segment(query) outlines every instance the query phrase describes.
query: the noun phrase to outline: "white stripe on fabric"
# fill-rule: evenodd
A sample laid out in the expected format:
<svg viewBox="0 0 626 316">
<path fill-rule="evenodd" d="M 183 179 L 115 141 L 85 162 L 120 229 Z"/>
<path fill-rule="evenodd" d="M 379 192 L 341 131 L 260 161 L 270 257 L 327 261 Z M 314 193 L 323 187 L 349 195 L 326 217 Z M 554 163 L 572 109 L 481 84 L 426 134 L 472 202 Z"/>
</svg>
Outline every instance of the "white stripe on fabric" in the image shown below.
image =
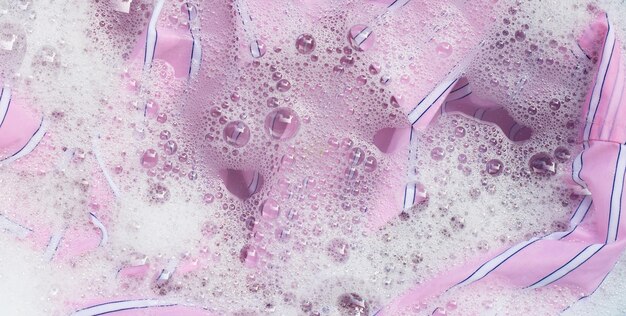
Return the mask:
<svg viewBox="0 0 626 316">
<path fill-rule="evenodd" d="M 454 101 L 464 98 L 468 96 L 472 93 L 470 84 L 468 82 L 463 85 L 463 86 L 456 88 L 456 87 L 449 93 L 441 107 L 441 114 L 448 112 L 446 108 L 448 103 Z"/>
<path fill-rule="evenodd" d="M 116 198 L 119 198 L 121 195 L 119 188 L 113 180 L 105 164 L 100 151 L 99 144 L 100 135 L 98 134 L 92 138 L 92 149 L 97 162 L 104 176 L 112 191 Z"/>
<path fill-rule="evenodd" d="M 478 108 L 474 114 L 474 118 L 479 119 L 477 120 L 482 120 L 485 113 L 486 113 L 486 109 L 482 108 Z"/>
<path fill-rule="evenodd" d="M 64 231 L 58 231 L 51 236 L 48 244 L 44 253 L 43 257 L 45 261 L 51 261 L 56 253 L 64 234 Z"/>
<path fill-rule="evenodd" d="M 242 23 L 244 32 L 248 40 L 251 56 L 254 58 L 260 58 L 262 54 L 255 26 L 247 4 L 246 0 L 235 0 L 235 4 L 237 11 Z"/>
<path fill-rule="evenodd" d="M 584 149 L 582 152 L 577 155 L 572 164 L 572 178 L 576 183 L 584 188 L 588 187 L 587 186 L 585 182 L 581 179 L 580 172 L 582 171 L 583 165 L 583 159 Z"/>
<path fill-rule="evenodd" d="M 621 101 L 624 88 L 624 77 L 625 79 L 624 68 L 621 62 L 621 57 L 618 53 L 615 58 L 618 65 L 618 72 L 609 102 L 608 103 L 608 108 L 607 113 L 605 117 L 608 120 L 612 120 L 616 117 Z M 615 125 L 611 121 L 610 128 L 603 128 L 601 132 L 600 139 L 605 140 L 609 139 L 613 129 Z"/>
<path fill-rule="evenodd" d="M 408 209 L 412 207 L 414 203 L 415 199 L 417 182 L 413 182 L 406 185 L 405 188 L 404 199 L 403 203 L 404 209 Z"/>
<path fill-rule="evenodd" d="M 192 51 L 190 65 L 189 74 L 189 78 L 195 77 L 199 71 L 202 59 L 202 50 L 201 39 L 199 34 L 195 34 L 195 28 L 199 29 L 201 27 L 195 24 L 200 24 L 200 19 L 198 18 L 192 19 L 191 14 L 192 7 L 188 3 L 187 5 L 190 33 L 192 37 Z"/>
<path fill-rule="evenodd" d="M 388 11 L 392 11 L 402 7 L 409 3 L 412 0 L 395 0 L 387 7 Z"/>
<path fill-rule="evenodd" d="M 476 49 L 470 54 L 469 54 L 457 64 L 453 68 L 439 84 L 425 97 L 412 109 L 408 115 L 409 120 L 413 126 L 429 109 L 431 106 L 439 100 L 446 92 L 450 90 L 459 79 L 469 64 L 474 58 L 475 54 L 480 50 Z M 485 41 L 481 41 L 476 47 L 482 47 Z"/>
<path fill-rule="evenodd" d="M 138 300 L 129 300 L 110 302 L 105 303 L 96 305 L 79 310 L 73 313 L 72 316 L 89 316 L 102 315 L 112 313 L 119 311 L 127 311 L 137 309 L 141 309 L 153 307 L 164 307 L 177 306 L 178 304 L 169 302 L 152 299 L 140 299 Z"/>
<path fill-rule="evenodd" d="M 610 243 L 616 241 L 619 227 L 619 221 L 621 213 L 622 201 L 622 196 L 624 188 L 624 176 L 626 173 L 626 154 L 622 152 L 626 145 L 620 144 L 618 153 L 618 157 L 616 165 L 616 170 L 614 175 L 613 184 L 611 195 L 609 218 L 608 228 L 606 240 L 606 243 Z"/>
<path fill-rule="evenodd" d="M 607 73 L 611 62 L 616 40 L 614 31 L 607 16 L 607 24 L 608 28 L 604 44 L 602 56 L 596 79 L 590 100 L 586 123 L 583 135 L 583 146 L 589 146 L 586 143 L 589 139 L 593 123 L 600 101 Z"/>
<path fill-rule="evenodd" d="M 488 261 L 482 265 L 473 273 L 465 279 L 455 285 L 456 286 L 461 286 L 480 280 L 498 267 L 510 258 L 528 246 L 541 239 L 535 237 L 529 240 L 520 243 L 508 249 L 500 254 L 494 258 Z"/>
<path fill-rule="evenodd" d="M 253 40 L 250 45 L 250 52 L 253 58 L 260 58 L 261 56 L 261 49 L 259 45 L 258 40 Z"/>
<path fill-rule="evenodd" d="M 104 225 L 97 217 L 94 213 L 91 212 L 89 213 L 92 224 L 98 228 L 101 232 L 101 240 L 99 244 L 99 246 L 103 246 L 107 243 L 108 239 L 108 233 L 106 228 Z"/>
<path fill-rule="evenodd" d="M 533 238 L 527 241 L 522 242 L 508 249 L 499 255 L 488 261 L 481 266 L 474 272 L 464 280 L 455 285 L 465 285 L 482 279 L 510 258 L 528 246 L 540 240 L 554 240 L 563 238 L 573 232 L 577 226 L 581 223 L 585 216 L 591 208 L 592 202 L 591 197 L 586 196 L 580 203 L 570 220 L 570 229 L 562 232 L 556 232 L 541 238 Z"/>
<path fill-rule="evenodd" d="M 604 80 L 609 65 L 611 53 L 607 53 L 607 43 L 613 42 L 614 47 L 615 38 L 609 23 L 602 61 L 592 95 L 587 122 L 584 133 L 583 150 L 587 148 L 592 123 L 600 100 L 599 96 L 601 93 L 603 83 L 598 87 L 598 78 Z M 556 270 L 540 280 L 528 287 L 530 288 L 536 288 L 547 285 L 560 279 L 583 264 L 604 247 L 606 243 L 602 244 L 591 244 L 584 249 L 568 262 Z M 465 279 L 455 285 L 465 285 L 481 279 L 524 248 L 541 239 L 535 238 L 534 238 L 510 248 L 495 258 L 485 263 L 481 266 L 473 273 Z M 567 232 L 559 232 L 548 235 L 542 239 L 562 239 L 568 235 L 580 224 L 591 207 L 592 203 L 591 197 L 588 196 L 583 199 L 570 220 L 570 226 L 574 226 Z M 612 236 L 611 227 L 614 226 L 619 227 L 619 213 L 621 213 L 621 194 L 623 191 L 624 174 L 626 173 L 626 169 L 620 169 L 625 163 L 623 162 L 624 158 L 618 153 L 615 176 L 620 175 L 621 181 L 618 186 L 622 188 L 619 199 L 618 212 L 616 217 L 612 211 L 609 215 L 609 230 L 607 233 L 607 240 Z M 584 183 L 580 177 L 580 172 L 583 166 L 582 155 L 584 151 L 573 161 L 573 177 L 576 182 L 584 186 Z M 615 192 L 616 181 L 615 178 L 612 192 Z M 618 200 L 611 197 L 611 207 L 613 207 L 613 201 Z M 617 237 L 617 228 L 614 234 L 615 240 Z M 623 145 L 619 148 L 620 154 Z M 583 214 L 582 209 L 586 209 Z M 603 72 L 602 76 L 599 75 Z"/>
<path fill-rule="evenodd" d="M 259 172 L 254 171 L 253 177 L 249 186 L 248 187 L 248 191 L 250 195 L 254 194 L 256 191 L 258 187 L 259 177 Z"/>
<path fill-rule="evenodd" d="M 10 106 L 11 98 L 11 88 L 7 86 L 4 86 L 0 94 L 0 127 L 2 126 L 4 122 Z"/>
<path fill-rule="evenodd" d="M 149 23 L 147 32 L 145 52 L 144 61 L 144 71 L 150 69 L 155 54 L 157 41 L 158 39 L 157 23 L 164 4 L 164 0 L 156 0 L 152 14 Z"/>
<path fill-rule="evenodd" d="M 251 23 L 252 22 L 252 18 L 249 12 L 247 5 L 244 0 L 236 0 L 235 5 L 236 3 L 237 11 L 241 19 L 242 24 L 245 26 Z"/>
<path fill-rule="evenodd" d="M 414 125 L 432 106 L 435 103 L 445 95 L 458 80 L 457 78 L 446 78 L 432 90 L 427 96 L 423 98 L 413 110 L 409 113 L 408 117 L 411 124 Z"/>
<path fill-rule="evenodd" d="M 619 99 L 616 106 L 615 107 L 615 113 L 608 117 L 615 117 L 615 116 L 619 110 L 622 104 L 623 98 L 626 91 L 624 90 L 625 86 L 624 80 L 620 80 L 621 82 L 621 86 L 619 92 Z M 610 135 L 613 135 L 613 131 L 616 125 L 617 124 L 612 124 L 610 129 L 609 134 L 606 139 L 610 138 Z M 626 77 L 626 74 L 622 74 L 619 78 L 623 78 L 622 79 Z M 625 68 L 621 64 L 621 68 Z"/>
<path fill-rule="evenodd" d="M 0 160 L 0 165 L 2 165 L 10 163 L 25 156 L 34 150 L 46 134 L 47 124 L 43 117 L 38 128 L 35 132 L 31 137 L 25 146 L 23 147 L 17 152 L 10 156 Z"/>
<path fill-rule="evenodd" d="M 603 53 L 588 107 L 588 111 L 585 126 L 583 133 L 583 150 L 574 160 L 572 166 L 572 180 L 584 188 L 588 188 L 586 184 L 581 178 L 580 173 L 584 165 L 583 160 L 584 149 L 587 149 L 589 145 L 588 143 L 595 116 L 598 108 L 606 74 L 607 74 L 615 44 L 615 35 L 607 15 L 607 25 L 608 27 L 603 49 Z M 612 48 L 609 50 L 609 46 Z"/>
<path fill-rule="evenodd" d="M 162 270 L 157 279 L 157 284 L 162 284 L 169 280 L 171 278 L 175 271 L 180 261 L 176 258 L 171 258 L 168 262 L 167 266 Z"/>
<path fill-rule="evenodd" d="M 360 47 L 365 40 L 371 35 L 372 31 L 370 27 L 366 27 L 358 33 L 353 39 L 359 47 Z"/>
<path fill-rule="evenodd" d="M 609 214 L 607 233 L 605 243 L 601 244 L 593 244 L 587 247 L 567 263 L 530 286 L 530 288 L 534 288 L 547 285 L 556 281 L 577 268 L 588 260 L 603 248 L 607 244 L 617 241 L 617 236 L 621 211 L 621 203 L 624 186 L 624 177 L 626 174 L 626 155 L 622 155 L 622 150 L 625 145 L 620 145 L 618 153 L 612 187 Z"/>
<path fill-rule="evenodd" d="M 3 215 L 0 214 L 0 230 L 3 230 L 11 233 L 15 235 L 19 238 L 22 239 L 32 232 L 32 230 L 12 221 Z"/>
<path fill-rule="evenodd" d="M 470 93 L 472 92 L 470 83 L 468 81 L 467 83 L 460 87 L 453 89 L 449 94 L 446 99 L 446 102 L 449 102 L 460 99 L 466 96 Z"/>
<path fill-rule="evenodd" d="M 515 124 L 511 127 L 508 137 L 509 135 L 509 137 L 512 141 L 515 137 L 523 127 L 523 126 L 517 123 L 513 123 Z"/>
<path fill-rule="evenodd" d="M 548 285 L 558 280 L 574 270 L 583 264 L 603 248 L 606 244 L 593 244 L 586 247 L 573 258 L 565 264 L 550 274 L 528 287 L 528 288 L 533 289 L 544 286 Z"/>
</svg>

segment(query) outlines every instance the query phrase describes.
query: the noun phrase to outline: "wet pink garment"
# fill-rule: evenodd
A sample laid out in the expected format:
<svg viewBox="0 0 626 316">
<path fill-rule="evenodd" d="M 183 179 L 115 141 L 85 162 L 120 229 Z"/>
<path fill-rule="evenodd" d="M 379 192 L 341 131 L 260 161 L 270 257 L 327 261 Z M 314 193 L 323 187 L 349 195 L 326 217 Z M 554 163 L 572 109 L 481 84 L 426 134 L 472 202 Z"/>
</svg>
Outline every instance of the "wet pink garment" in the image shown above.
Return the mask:
<svg viewBox="0 0 626 316">
<path fill-rule="evenodd" d="M 394 315 L 400 312 L 405 312 L 457 286 L 467 286 L 479 280 L 502 279 L 513 286 L 532 289 L 553 284 L 580 290 L 583 298 L 593 293 L 611 270 L 626 247 L 626 239 L 620 232 L 626 225 L 621 217 L 626 169 L 626 141 L 621 114 L 626 108 L 626 101 L 624 97 L 624 64 L 621 60 L 620 45 L 607 17 L 603 14 L 579 40 L 582 48 L 599 56 L 596 78 L 589 90 L 583 107 L 584 129 L 581 134 L 583 150 L 575 160 L 572 169 L 572 178 L 590 192 L 580 203 L 572 215 L 568 230 L 530 239 L 507 249 L 496 251 L 482 259 L 476 259 L 417 286 L 395 300 L 381 311 L 379 315 Z M 601 43 L 600 47 L 595 46 L 597 42 Z"/>
<path fill-rule="evenodd" d="M 619 233 L 623 224 L 620 217 L 626 160 L 626 152 L 622 150 L 626 139 L 625 123 L 619 119 L 626 116 L 626 107 L 622 108 L 624 88 L 624 71 L 620 48 L 607 20 L 603 15 L 580 40 L 582 48 L 599 55 L 597 78 L 587 95 L 583 115 L 587 123 L 582 134 L 584 150 L 576 160 L 573 169 L 573 179 L 590 192 L 573 214 L 570 229 L 520 243 L 508 249 L 502 249 L 413 288 L 383 309 L 380 314 L 391 315 L 432 298 L 455 286 L 469 285 L 473 282 L 494 277 L 504 278 L 514 286 L 533 288 L 553 284 L 581 288 L 587 296 L 597 288 L 623 251 L 625 242 Z M 443 111 L 456 111 L 499 125 L 512 140 L 523 140 L 530 131 L 503 114 L 501 105 L 493 104 L 485 105 L 485 100 L 473 100 L 466 78 L 448 74 L 447 70 L 438 70 L 435 77 L 444 79 L 420 101 L 411 103 L 408 96 L 401 104 L 413 128 L 423 129 Z M 163 61 L 173 68 L 177 80 L 186 80 L 200 70 L 205 59 L 201 47 L 206 48 L 193 33 L 193 24 L 187 29 L 172 29 L 158 27 L 158 23 L 148 25 L 131 54 L 131 61 L 142 63 L 147 71 L 154 59 Z M 17 95 L 12 95 L 0 127 L 0 153 L 5 160 L 17 155 L 41 155 L 36 148 L 43 136 L 39 129 L 44 119 Z M 85 220 L 92 222 L 99 230 L 82 231 L 71 228 L 61 234 L 25 224 L 27 219 L 11 218 L 11 222 L 30 231 L 24 234 L 35 236 L 33 243 L 43 250 L 53 242 L 58 246 L 58 259 L 76 256 L 99 247 L 105 239 L 108 214 L 105 207 L 95 212 L 86 207 Z M 206 310 L 163 301 L 138 298 L 86 304 L 75 302 L 77 315 L 89 315 L 105 312 L 118 315 L 210 315 Z M 371 220 L 373 228 L 380 227 L 402 210 L 402 206 L 409 207 L 415 202 L 416 187 L 410 188 L 399 182 L 386 199 L 384 192 Z M 254 170 L 237 171 L 228 169 L 219 174 L 234 195 L 244 199 L 255 193 L 264 177 Z M 412 128 L 384 130 L 380 135 L 386 151 L 408 150 Z M 99 205 L 108 205 L 115 195 L 101 171 L 97 161 L 92 161 L 95 184 L 92 195 Z M 148 271 L 161 271 L 168 263 L 160 262 L 158 267 L 137 266 L 119 267 L 121 277 L 152 277 Z M 474 26 L 478 35 L 485 26 L 470 18 L 467 22 Z M 314 21 L 316 2 L 302 0 L 302 5 L 310 7 Z M 202 78 L 209 87 L 219 86 L 215 78 Z M 401 6 L 408 1 L 381 1 L 384 5 Z M 246 266 L 255 268 L 255 256 L 247 256 Z M 181 264 L 175 268 L 177 273 L 192 271 Z M 598 35 L 605 39 L 600 47 L 594 47 Z M 157 15 L 155 21 L 163 22 L 167 17 Z M 262 230 L 266 227 L 262 221 L 255 229 Z M 389 205 L 399 206 L 390 211 Z M 421 90 L 431 89 L 426 84 Z"/>
</svg>

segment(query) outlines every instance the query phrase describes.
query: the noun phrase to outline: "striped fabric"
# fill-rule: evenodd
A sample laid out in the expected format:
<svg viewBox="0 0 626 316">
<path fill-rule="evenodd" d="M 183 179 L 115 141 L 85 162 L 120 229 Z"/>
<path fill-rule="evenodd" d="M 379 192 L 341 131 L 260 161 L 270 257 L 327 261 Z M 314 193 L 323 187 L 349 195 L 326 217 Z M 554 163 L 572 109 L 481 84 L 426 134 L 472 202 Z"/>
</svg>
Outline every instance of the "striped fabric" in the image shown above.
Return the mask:
<svg viewBox="0 0 626 316">
<path fill-rule="evenodd" d="M 585 123 L 582 133 L 583 150 L 573 163 L 573 177 L 578 184 L 588 189 L 591 194 L 582 200 L 571 217 L 568 230 L 533 238 L 498 252 L 492 257 L 485 261 L 459 267 L 414 288 L 382 310 L 380 314 L 390 315 L 434 295 L 458 286 L 465 286 L 480 280 L 496 277 L 507 280 L 513 286 L 533 289 L 553 284 L 582 291 L 581 299 L 591 294 L 598 288 L 623 252 L 626 242 L 623 232 L 625 224 L 621 217 L 626 169 L 626 132 L 624 128 L 626 113 L 626 99 L 624 95 L 624 64 L 621 58 L 620 44 L 615 35 L 607 16 L 601 16 L 593 26 L 602 30 L 603 44 L 599 49 L 597 72 L 594 81 L 587 94 L 582 113 Z M 425 99 L 433 100 L 433 105 L 429 104 L 421 108 L 436 107 L 443 94 L 450 90 L 449 83 L 443 83 L 443 87 Z M 580 41 L 591 43 L 598 34 L 586 33 Z"/>
<path fill-rule="evenodd" d="M 164 0 L 156 0 L 154 6 L 152 13 L 144 35 L 145 40 L 136 48 L 132 55 L 136 58 L 143 58 L 143 69 L 145 73 L 150 70 L 154 59 L 159 59 L 165 61 L 174 68 L 175 76 L 179 78 L 184 77 L 192 78 L 197 74 L 200 68 L 202 56 L 202 48 L 200 36 L 197 31 L 200 27 L 200 19 L 196 18 L 192 14 L 193 8 L 190 4 L 186 4 L 187 8 L 189 30 L 183 30 L 171 28 L 159 27 L 159 21 L 166 19 L 162 12 L 164 4 Z"/>
<path fill-rule="evenodd" d="M 166 62 L 174 68 L 174 75 L 178 78 L 186 77 L 188 79 L 193 79 L 200 70 L 202 58 L 202 43 L 198 31 L 200 27 L 200 20 L 192 14 L 195 8 L 190 4 L 185 4 L 188 18 L 188 31 L 183 31 L 172 28 L 158 28 L 159 21 L 163 19 L 162 12 L 164 4 L 164 0 L 157 0 L 154 5 L 148 25 L 144 35 L 145 41 L 135 49 L 132 55 L 135 59 L 140 58 L 139 55 L 143 55 L 143 72 L 148 74 L 155 58 Z M 146 101 L 143 107 L 143 116 L 148 116 L 148 102 Z"/>
<path fill-rule="evenodd" d="M 33 110 L 28 107 L 24 99 L 15 97 L 10 86 L 4 85 L 0 93 L 0 166 L 7 165 L 31 153 L 39 144 L 46 134 L 47 130 L 47 122 L 41 115 L 33 115 Z"/>
<path fill-rule="evenodd" d="M 448 113 L 452 112 L 461 114 L 479 121 L 493 124 L 499 127 L 508 138 L 513 141 L 523 141 L 530 139 L 531 129 L 518 123 L 513 119 L 504 106 L 495 103 L 488 99 L 480 98 L 472 93 L 471 84 L 467 79 L 463 77 L 458 82 L 447 97 L 441 108 L 441 113 Z"/>
<path fill-rule="evenodd" d="M 101 303 L 80 309 L 70 315 L 75 316 L 112 315 L 138 315 L 139 312 L 143 315 L 174 316 L 176 315 L 199 316 L 204 316 L 213 315 L 209 311 L 199 308 L 195 308 L 171 302 L 155 299 L 137 299 L 133 300 L 120 300 Z"/>
</svg>

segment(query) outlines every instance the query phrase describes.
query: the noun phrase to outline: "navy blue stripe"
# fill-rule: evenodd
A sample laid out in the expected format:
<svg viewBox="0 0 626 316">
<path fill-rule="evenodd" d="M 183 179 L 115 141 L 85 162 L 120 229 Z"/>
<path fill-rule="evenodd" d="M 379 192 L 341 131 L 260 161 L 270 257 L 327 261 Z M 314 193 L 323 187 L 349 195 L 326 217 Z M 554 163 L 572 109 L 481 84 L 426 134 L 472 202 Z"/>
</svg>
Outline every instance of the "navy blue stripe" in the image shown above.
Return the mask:
<svg viewBox="0 0 626 316">
<path fill-rule="evenodd" d="M 189 27 L 190 34 L 192 39 L 192 44 L 190 60 L 190 64 L 189 69 L 188 76 L 191 76 L 192 67 L 193 63 L 194 52 L 195 44 L 195 39 L 192 28 L 191 21 L 191 11 L 188 3 L 186 5 L 188 11 Z"/>
<path fill-rule="evenodd" d="M 416 120 L 411 123 L 414 124 L 418 121 L 432 106 L 434 104 L 447 92 L 450 87 L 451 86 L 457 82 L 459 80 L 454 80 L 434 101 L 428 106 Z M 423 102 L 426 97 L 425 97 L 411 112 L 411 113 L 417 109 L 421 103 L 422 102 Z M 427 96 L 430 95 L 429 93 Z"/>
<path fill-rule="evenodd" d="M 615 237 L 614 241 L 616 241 L 618 238 L 619 229 L 620 225 L 621 216 L 622 202 L 624 187 L 624 179 L 623 179 L 626 174 L 626 169 L 625 169 L 623 174 L 622 175 L 622 186 L 620 191 L 620 195 L 618 213 L 617 224 Z M 621 150 L 621 144 L 620 146 L 620 152 Z M 608 231 L 607 233 L 607 238 L 608 236 Z"/>
<path fill-rule="evenodd" d="M 613 212 L 612 204 L 614 191 L 615 191 L 615 184 L 618 172 L 618 167 L 620 159 L 621 153 L 621 144 L 619 147 L 616 163 L 615 166 L 615 170 L 612 184 L 611 193 L 609 203 L 609 213 L 607 227 L 607 233 L 605 241 L 606 244 L 608 241 L 610 229 L 611 220 L 611 216 Z M 623 190 L 623 182 L 622 184 L 622 192 Z M 621 206 L 621 199 L 620 201 L 620 208 Z"/>
<path fill-rule="evenodd" d="M 462 86 L 451 91 L 450 93 L 453 93 L 460 90 L 465 87 L 469 85 L 469 80 L 467 83 Z"/>
<path fill-rule="evenodd" d="M 582 48 L 580 45 L 580 44 L 577 40 L 577 45 L 579 48 L 588 59 L 590 59 L 592 58 L 588 55 L 587 54 Z"/>
<path fill-rule="evenodd" d="M 576 303 L 594 294 L 601 286 L 604 282 L 608 276 L 613 270 L 617 264 L 617 260 L 613 265 L 613 267 L 607 272 L 603 278 L 595 288 L 592 292 L 579 298 L 578 300 L 561 311 L 562 312 L 566 311 L 567 310 L 573 306 Z"/>
<path fill-rule="evenodd" d="M 365 27 L 356 35 L 352 37 L 354 41 L 355 39 L 365 31 L 369 28 L 367 27 Z M 368 39 L 371 34 L 371 32 L 369 32 L 366 36 L 364 40 L 357 44 L 360 45 L 364 42 L 364 41 Z"/>
<path fill-rule="evenodd" d="M 406 200 L 407 190 L 408 185 L 405 185 L 404 196 L 403 200 L 403 204 L 405 204 Z M 404 209 L 406 206 L 407 205 L 403 205 Z"/>
<path fill-rule="evenodd" d="M 588 197 L 588 196 L 584 198 L 579 202 L 579 204 L 576 209 L 572 214 L 570 217 L 570 221 L 572 220 L 584 202 Z M 593 203 L 592 201 L 590 204 Z"/>
<path fill-rule="evenodd" d="M 164 304 L 160 305 L 144 306 L 135 307 L 123 308 L 115 310 L 105 312 L 96 314 L 91 315 L 93 316 L 96 316 L 108 314 L 117 312 L 130 310 L 134 310 L 159 307 L 168 307 L 175 306 L 178 304 Z"/>
<path fill-rule="evenodd" d="M 583 157 L 585 151 L 583 150 L 580 154 L 580 159 L 581 165 L 579 170 L 578 171 L 577 175 L 578 179 L 579 179 L 584 182 L 581 177 L 581 173 L 583 169 L 584 166 Z"/>
<path fill-rule="evenodd" d="M 551 282 L 545 285 L 547 285 L 551 284 L 559 280 L 575 270 L 589 260 L 603 248 L 607 245 L 605 244 L 604 244 L 590 256 L 582 262 L 562 276 Z M 549 274 L 540 280 L 529 286 L 530 287 L 542 281 L 552 275 L 557 271 L 565 266 L 574 260 L 587 249 L 595 244 L 592 244 L 586 247 L 574 257 L 566 263 Z"/>
<path fill-rule="evenodd" d="M 602 93 L 604 88 L 604 85 L 608 71 L 610 67 L 615 45 L 615 41 L 614 39 L 613 44 L 607 65 L 606 71 L 603 77 L 601 84 L 600 92 L 598 100 L 598 106 L 596 106 L 592 119 L 590 126 L 589 132 L 591 135 L 591 132 L 593 128 L 593 124 L 602 97 Z M 609 32 L 610 34 L 611 27 L 610 23 L 607 23 L 607 33 L 605 39 L 605 46 L 608 39 Z M 589 106 L 589 110 L 591 108 L 591 104 L 592 98 L 590 98 Z M 597 80 L 594 86 L 594 91 L 597 84 Z M 584 138 L 587 138 L 587 135 L 583 135 Z M 586 141 L 589 139 L 584 139 L 582 140 Z M 607 22 L 608 22 L 608 16 L 607 18 Z M 603 50 L 603 55 L 604 53 L 604 48 Z"/>
<path fill-rule="evenodd" d="M 518 125 L 520 124 L 516 123 L 511 126 L 507 135 L 508 136 L 512 137 L 511 133 L 512 133 L 513 128 L 517 125 Z"/>
<path fill-rule="evenodd" d="M 624 171 L 624 174 L 622 174 L 622 187 L 620 193 L 620 197 L 619 202 L 620 200 L 620 205 L 618 211 L 618 215 L 616 231 L 614 242 L 615 241 L 618 239 L 618 235 L 620 226 L 621 215 L 622 203 L 624 187 L 624 176 L 626 176 L 626 168 Z M 620 152 L 622 147 L 620 144 Z M 607 231 L 607 235 L 608 237 L 608 233 Z"/>
<path fill-rule="evenodd" d="M 75 311 L 78 312 L 88 309 L 100 306 L 112 304 L 125 302 L 134 301 L 132 300 L 121 300 L 117 301 L 112 301 L 98 304 L 87 307 L 77 310 Z M 144 299 L 144 301 L 147 301 L 149 299 Z M 137 301 L 139 300 L 134 300 Z"/>
<path fill-rule="evenodd" d="M 397 3 L 398 1 L 399 0 L 394 0 L 391 4 L 387 6 L 387 8 L 391 7 Z"/>
<path fill-rule="evenodd" d="M 18 226 L 31 232 L 33 232 L 33 229 L 29 228 L 24 226 L 19 223 L 13 221 L 7 217 L 1 214 L 0 213 L 0 217 L 4 217 L 7 221 L 9 221 L 14 224 Z"/>
<path fill-rule="evenodd" d="M 156 54 L 156 49 L 158 41 L 158 31 L 156 26 L 155 28 L 155 39 L 154 48 L 152 56 L 152 58 L 151 62 L 153 61 Z"/>
<path fill-rule="evenodd" d="M 144 66 L 146 63 L 147 57 L 148 41 L 149 31 L 150 29 L 148 25 L 148 29 L 146 33 L 146 37 L 144 53 Z"/>
<path fill-rule="evenodd" d="M 190 59 L 190 64 L 188 74 L 188 76 L 191 76 L 191 73 L 193 65 L 194 50 L 195 46 L 195 42 L 192 33 L 192 45 Z"/>
<path fill-rule="evenodd" d="M 0 122 L 0 127 L 2 126 L 8 114 L 10 107 L 12 99 L 12 97 L 10 97 L 8 103 L 7 102 L 7 107 L 6 111 L 3 116 L 1 121 Z M 4 93 L 4 90 L 1 92 Z"/>
<path fill-rule="evenodd" d="M 446 103 L 459 100 L 464 98 L 472 94 L 472 91 L 471 91 L 466 94 L 458 98 L 452 100 L 446 101 Z"/>
<path fill-rule="evenodd" d="M 571 234 L 578 228 L 579 224 L 577 224 L 570 232 L 558 239 L 560 240 L 565 238 Z M 582 222 L 588 213 L 588 212 L 593 204 L 594 203 L 590 203 L 589 207 L 587 209 L 584 214 L 582 220 L 581 218 L 581 222 Z"/>
<path fill-rule="evenodd" d="M 33 137 L 36 135 L 41 128 L 43 124 L 43 118 L 42 118 L 39 126 L 23 147 L 16 152 L 10 156 L 0 159 L 0 162 L 4 161 L 11 158 L 15 156 L 24 150 L 25 147 L 28 146 Z M 39 141 L 33 149 L 34 150 L 37 146 L 39 143 Z M 44 133 L 44 137 L 46 134 L 47 133 Z"/>
<path fill-rule="evenodd" d="M 516 251 L 496 266 L 492 269 L 488 271 L 485 275 L 477 280 L 475 281 L 477 281 L 485 277 L 490 273 L 496 269 L 505 262 L 512 257 L 527 247 L 542 239 L 538 239 L 528 244 Z M 456 286 L 464 282 L 470 278 L 474 275 L 484 266 L 492 260 L 489 260 L 483 264 L 477 269 L 469 276 L 463 280 L 454 285 Z M 505 251 L 495 256 L 497 257 L 501 255 L 507 251 Z"/>
</svg>

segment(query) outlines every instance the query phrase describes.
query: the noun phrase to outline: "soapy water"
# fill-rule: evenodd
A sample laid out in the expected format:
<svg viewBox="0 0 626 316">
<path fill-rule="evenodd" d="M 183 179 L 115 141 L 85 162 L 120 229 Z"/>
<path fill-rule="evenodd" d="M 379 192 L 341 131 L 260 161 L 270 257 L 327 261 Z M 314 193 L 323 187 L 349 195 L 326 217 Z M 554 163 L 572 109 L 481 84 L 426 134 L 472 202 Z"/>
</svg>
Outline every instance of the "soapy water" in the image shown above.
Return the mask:
<svg viewBox="0 0 626 316">
<path fill-rule="evenodd" d="M 567 229 L 570 216 L 587 194 L 568 181 L 574 159 L 580 151 L 581 109 L 598 60 L 577 44 L 577 37 L 601 11 L 610 15 L 618 37 L 626 33 L 625 8 L 620 1 L 583 2 L 499 1 L 313 1 L 171 1 L 155 0 L 31 1 L 0 1 L 0 62 L 4 117 L 0 130 L 16 137 L 0 135 L 0 244 L 0 309 L 4 315 L 93 315 L 104 312 L 87 308 L 106 302 L 122 302 L 111 310 L 153 305 L 196 309 L 172 311 L 172 315 L 219 314 L 248 315 L 373 315 L 409 289 L 472 258 L 535 237 Z M 578 302 L 579 289 L 557 286 L 522 292 L 502 282 L 479 283 L 473 288 L 457 288 L 401 312 L 419 315 L 552 315 L 566 308 L 569 315 L 621 315 L 625 312 L 623 279 L 626 266 L 621 260 L 593 296 Z M 426 129 L 412 131 L 405 115 L 450 71 L 461 78 Z M 415 193 L 407 199 L 405 186 Z"/>
</svg>

